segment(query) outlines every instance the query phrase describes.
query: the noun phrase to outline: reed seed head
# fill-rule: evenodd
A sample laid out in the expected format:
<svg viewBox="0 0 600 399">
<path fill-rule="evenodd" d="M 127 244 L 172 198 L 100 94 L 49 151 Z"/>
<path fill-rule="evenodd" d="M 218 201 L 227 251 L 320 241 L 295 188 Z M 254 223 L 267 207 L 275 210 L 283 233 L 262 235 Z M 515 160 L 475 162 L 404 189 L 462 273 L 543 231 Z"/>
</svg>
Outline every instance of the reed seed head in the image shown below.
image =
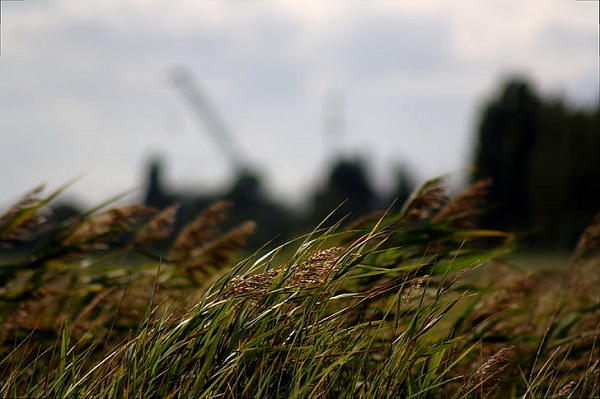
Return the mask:
<svg viewBox="0 0 600 399">
<path fill-rule="evenodd" d="M 76 246 L 83 250 L 94 249 L 106 249 L 107 243 L 123 232 L 128 231 L 133 225 L 138 217 L 146 216 L 155 211 L 151 208 L 140 205 L 125 206 L 115 207 L 88 218 L 75 227 L 61 243 L 65 246 Z"/>
<path fill-rule="evenodd" d="M 170 235 L 173 229 L 177 213 L 180 207 L 179 203 L 171 206 L 164 209 L 156 214 L 146 225 L 141 228 L 134 239 L 134 246 L 141 248 L 146 248 L 167 237 Z"/>
<path fill-rule="evenodd" d="M 505 370 L 510 363 L 512 353 L 514 352 L 514 346 L 502 348 L 488 359 L 482 366 L 478 368 L 474 375 L 475 384 L 475 388 L 484 392 L 491 392 L 496 390 L 498 384 L 502 382 L 505 378 L 501 373 Z"/>
<path fill-rule="evenodd" d="M 403 211 L 405 219 L 411 222 L 415 222 L 429 219 L 447 202 L 448 198 L 447 191 L 444 185 L 444 179 L 436 179 L 427 183 L 415 194 L 410 198 L 405 206 Z"/>
<path fill-rule="evenodd" d="M 214 268 L 221 269 L 229 263 L 236 251 L 242 248 L 246 245 L 247 238 L 255 232 L 256 228 L 256 223 L 252 221 L 247 221 L 232 229 L 216 239 L 209 242 L 202 246 L 191 251 L 189 258 L 184 262 L 187 270 L 200 270 L 210 268 Z"/>
<path fill-rule="evenodd" d="M 229 285 L 225 293 L 226 296 L 239 296 L 249 294 L 255 295 L 266 294 L 274 279 L 280 271 L 277 269 L 270 269 L 262 273 L 252 276 L 244 278 L 238 277 L 233 278 L 229 283 Z"/>
<path fill-rule="evenodd" d="M 322 250 L 312 255 L 297 268 L 294 271 L 290 278 L 288 285 L 291 288 L 306 288 L 310 286 L 318 285 L 323 283 L 335 265 L 339 257 L 338 253 L 345 249 L 341 247 L 333 247 L 328 249 Z"/>
<path fill-rule="evenodd" d="M 577 244 L 573 256 L 574 261 L 600 254 L 600 212 L 594 218 L 591 224 L 583 231 Z"/>
<path fill-rule="evenodd" d="M 285 288 L 295 290 L 308 288 L 323 283 L 339 258 L 339 252 L 344 249 L 341 247 L 333 247 L 325 250 L 318 251 L 303 262 L 295 269 L 285 283 Z M 244 278 L 235 277 L 231 280 L 225 294 L 226 296 L 253 295 L 265 295 L 271 287 L 276 276 L 281 273 L 281 269 L 270 269 L 262 273 L 252 276 Z"/>
<path fill-rule="evenodd" d="M 474 183 L 452 199 L 442 207 L 438 213 L 431 220 L 435 223 L 443 221 L 449 221 L 453 227 L 461 229 L 463 228 L 467 229 L 476 227 L 476 218 L 480 210 L 481 206 L 485 205 L 489 187 L 492 183 L 492 179 L 485 179 Z"/>
<path fill-rule="evenodd" d="M 20 240 L 18 241 L 30 240 L 36 237 L 38 232 L 34 231 L 35 227 L 44 223 L 52 212 L 46 208 L 37 209 L 23 220 L 20 219 L 25 211 L 39 206 L 42 200 L 39 196 L 45 187 L 45 185 L 41 185 L 26 193 L 22 198 L 8 209 L 0 218 L 0 240 Z"/>
<path fill-rule="evenodd" d="M 208 207 L 192 221 L 183 228 L 176 238 L 169 255 L 169 259 L 180 262 L 190 258 L 192 250 L 199 247 L 204 243 L 218 234 L 216 227 L 225 217 L 227 209 L 233 204 L 227 201 L 218 201 Z"/>
<path fill-rule="evenodd" d="M 578 382 L 574 381 L 570 381 L 570 382 L 563 386 L 559 392 L 557 393 L 556 398 L 568 398 L 576 387 Z"/>
<path fill-rule="evenodd" d="M 377 222 L 382 219 L 385 213 L 381 211 L 375 211 L 365 215 L 358 218 L 348 225 L 347 230 L 351 231 L 355 230 L 359 230 L 367 228 L 371 228 Z"/>
</svg>

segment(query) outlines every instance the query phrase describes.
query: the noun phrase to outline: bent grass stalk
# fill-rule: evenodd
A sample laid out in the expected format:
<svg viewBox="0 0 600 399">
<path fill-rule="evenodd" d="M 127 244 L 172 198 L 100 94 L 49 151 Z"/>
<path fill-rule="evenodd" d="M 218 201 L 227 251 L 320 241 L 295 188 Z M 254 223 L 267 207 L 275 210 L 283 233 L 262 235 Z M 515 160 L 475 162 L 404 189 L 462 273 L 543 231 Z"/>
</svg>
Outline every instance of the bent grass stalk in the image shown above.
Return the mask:
<svg viewBox="0 0 600 399">
<path fill-rule="evenodd" d="M 131 397 L 208 398 L 284 397 L 289 398 L 457 398 L 488 397 L 599 396 L 597 345 L 599 304 L 583 301 L 548 310 L 531 305 L 544 295 L 532 287 L 533 276 L 477 289 L 468 272 L 506 254 L 513 242 L 511 234 L 474 228 L 474 218 L 488 183 L 476 184 L 455 199 L 448 199 L 441 180 L 436 179 L 417 191 L 398 215 L 383 213 L 379 219 L 354 224 L 350 230 L 343 230 L 340 222 L 326 229 L 323 223 L 313 231 L 272 250 L 250 256 L 228 270 L 225 264 L 253 227 L 250 223 L 219 236 L 215 229 L 228 205 L 222 202 L 211 207 L 181 232 L 165 259 L 141 271 L 130 271 L 118 286 L 104 274 L 93 275 L 76 263 L 68 271 L 77 284 L 90 290 L 89 282 L 100 288 L 66 316 L 52 345 L 35 344 L 35 327 L 0 360 L 0 396 L 127 398 Z M 100 218 L 119 220 L 118 226 L 96 222 L 91 212 L 56 236 L 59 243 L 70 243 L 32 257 L 43 278 L 35 281 L 33 297 L 55 287 L 44 276 L 54 264 L 76 250 L 78 256 L 94 251 L 120 230 L 134 231 L 138 219 L 150 211 L 134 207 L 127 211 L 104 212 Z M 145 248 L 168 233 L 177 208 L 166 208 L 137 230 L 126 249 Z M 5 236 L 23 236 L 36 224 L 26 202 L 3 221 Z M 108 331 L 103 335 L 72 328 L 99 313 L 103 307 L 113 312 L 107 324 L 90 325 Z M 137 308 L 144 315 L 137 324 L 124 324 L 122 318 Z M 200 275 L 211 267 L 219 275 L 203 287 Z M 176 290 L 177 297 L 197 298 L 192 305 L 164 294 Z M 511 300 L 502 308 L 493 296 L 497 291 Z M 13 266 L 0 270 L 11 277 L 18 274 Z M 509 367 L 520 370 L 521 377 L 505 372 Z M 578 263 L 588 251 L 579 250 Z M 172 281 L 187 281 L 187 285 L 173 285 Z M 147 228 L 154 225 L 160 230 L 155 234 Z M 123 273 L 113 266 L 106 271 Z"/>
</svg>

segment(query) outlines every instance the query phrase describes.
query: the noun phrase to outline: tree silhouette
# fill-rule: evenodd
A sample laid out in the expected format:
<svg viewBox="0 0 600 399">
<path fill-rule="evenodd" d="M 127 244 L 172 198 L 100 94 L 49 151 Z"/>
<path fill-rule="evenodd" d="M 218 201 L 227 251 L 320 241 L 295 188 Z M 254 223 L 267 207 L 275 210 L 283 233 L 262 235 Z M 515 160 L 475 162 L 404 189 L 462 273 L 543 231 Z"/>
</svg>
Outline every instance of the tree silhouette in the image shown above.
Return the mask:
<svg viewBox="0 0 600 399">
<path fill-rule="evenodd" d="M 313 198 L 313 206 L 310 219 L 313 223 L 322 221 L 332 210 L 341 205 L 340 211 L 340 215 L 343 216 L 350 214 L 354 217 L 361 216 L 374 210 L 377 202 L 377 196 L 369 180 L 366 165 L 359 159 L 349 159 L 341 158 L 334 163 L 327 181 L 325 185 L 319 190 L 315 194 Z"/>
<path fill-rule="evenodd" d="M 529 210 L 529 205 L 527 197 L 528 173 L 528 166 L 537 131 L 539 126 L 540 112 L 540 102 L 536 95 L 532 93 L 527 83 L 522 80 L 515 80 L 507 83 L 500 97 L 489 104 L 483 114 L 479 129 L 479 140 L 476 151 L 475 164 L 478 169 L 477 178 L 491 177 L 494 182 L 489 194 L 489 201 L 497 207 L 489 216 L 488 222 L 498 228 L 515 229 L 522 229 L 528 224 L 527 217 Z"/>
<path fill-rule="evenodd" d="M 505 82 L 498 97 L 489 102 L 482 113 L 475 145 L 474 163 L 477 168 L 474 178 L 490 177 L 494 180 L 488 197 L 492 206 L 486 220 L 488 227 L 535 232 L 531 242 L 537 245 L 554 248 L 572 246 L 575 239 L 599 209 L 600 163 L 596 157 L 600 152 L 599 106 L 594 110 L 574 109 L 558 98 L 543 98 L 534 92 L 526 79 L 514 78 Z"/>
</svg>

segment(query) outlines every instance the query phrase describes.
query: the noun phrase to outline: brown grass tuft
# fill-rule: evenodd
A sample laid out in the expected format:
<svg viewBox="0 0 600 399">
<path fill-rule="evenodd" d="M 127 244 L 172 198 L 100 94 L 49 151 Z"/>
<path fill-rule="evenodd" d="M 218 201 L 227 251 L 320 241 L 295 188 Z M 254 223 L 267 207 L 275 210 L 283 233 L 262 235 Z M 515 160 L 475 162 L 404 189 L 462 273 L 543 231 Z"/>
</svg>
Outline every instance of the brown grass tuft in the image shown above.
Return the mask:
<svg viewBox="0 0 600 399">
<path fill-rule="evenodd" d="M 0 218 L 0 240 L 20 240 L 20 241 L 33 239 L 37 235 L 33 228 L 45 222 L 50 214 L 50 210 L 46 208 L 36 210 L 29 215 L 21 214 L 25 211 L 39 206 L 42 200 L 39 195 L 44 189 L 46 185 L 41 185 L 26 193 L 22 198 L 8 209 Z"/>
<path fill-rule="evenodd" d="M 135 223 L 137 218 L 149 215 L 155 211 L 151 208 L 140 205 L 131 205 L 112 208 L 91 217 L 85 220 L 75 227 L 66 237 L 62 242 L 62 245 L 68 247 L 76 247 L 81 250 L 90 250 L 105 249 L 108 243 L 119 235 L 130 230 Z"/>
<path fill-rule="evenodd" d="M 244 278 L 236 277 L 231 280 L 225 292 L 225 296 L 241 296 L 249 294 L 256 295 L 266 294 L 274 279 L 280 271 L 279 269 L 270 269 L 262 273 L 252 276 Z"/>
<path fill-rule="evenodd" d="M 432 218 L 432 222 L 437 223 L 437 222 L 446 221 L 450 222 L 452 226 L 458 229 L 470 229 L 476 227 L 477 218 L 480 212 L 480 207 L 486 204 L 486 199 L 492 179 L 486 179 L 477 182 L 468 187 L 462 192 L 453 198 Z"/>
<path fill-rule="evenodd" d="M 176 238 L 168 257 L 171 261 L 180 262 L 188 260 L 191 256 L 191 251 L 200 246 L 208 240 L 217 235 L 218 231 L 215 227 L 225 218 L 227 209 L 232 205 L 227 201 L 218 201 L 208 207 L 192 221 L 183 228 Z"/>
<path fill-rule="evenodd" d="M 174 225 L 177 213 L 180 207 L 180 204 L 175 204 L 160 211 L 144 226 L 139 230 L 134 239 L 133 243 L 136 248 L 147 248 L 159 241 L 169 236 L 173 230 Z"/>
<path fill-rule="evenodd" d="M 594 218 L 591 224 L 583 231 L 577 244 L 573 256 L 573 261 L 581 260 L 589 257 L 593 257 L 600 254 L 600 212 Z"/>
<path fill-rule="evenodd" d="M 370 213 L 360 217 L 349 224 L 346 230 L 352 231 L 355 230 L 361 230 L 367 228 L 372 228 L 373 225 L 383 218 L 385 214 L 383 211 L 377 211 Z"/>
<path fill-rule="evenodd" d="M 289 278 L 286 282 L 285 288 L 290 289 L 304 289 L 323 283 L 335 265 L 339 257 L 338 253 L 344 249 L 341 247 L 333 247 L 315 253 L 294 270 Z M 266 294 L 272 285 L 275 278 L 279 273 L 283 273 L 281 269 L 271 269 L 253 276 L 242 278 L 236 277 L 231 280 L 228 287 L 225 292 L 225 296 L 240 296 L 250 294 L 254 296 Z"/>
<path fill-rule="evenodd" d="M 443 179 L 436 179 L 427 183 L 412 197 L 408 200 L 403 210 L 403 212 L 405 219 L 411 222 L 415 222 L 429 219 L 448 201 L 448 196 Z"/>
<path fill-rule="evenodd" d="M 514 349 L 514 345 L 510 347 L 502 348 L 488 359 L 482 366 L 477 369 L 473 376 L 474 385 L 473 390 L 486 394 L 495 391 L 498 387 L 498 385 L 506 379 L 506 375 L 505 370 L 510 363 Z"/>
<path fill-rule="evenodd" d="M 333 247 L 328 249 L 322 250 L 312 255 L 296 269 L 290 278 L 288 286 L 292 288 L 306 288 L 310 286 L 318 285 L 323 283 L 335 265 L 339 257 L 338 253 L 345 249 L 341 247 Z"/>
<path fill-rule="evenodd" d="M 546 271 L 533 272 L 523 275 L 510 272 L 507 268 L 497 265 L 492 277 L 494 281 L 489 284 L 495 289 L 480 300 L 467 320 L 467 327 L 475 329 L 483 323 L 493 322 L 494 327 L 490 333 L 504 335 L 508 334 L 516 336 L 532 334 L 540 326 L 535 321 L 548 315 L 555 311 L 560 304 L 557 300 L 564 289 L 565 277 L 561 272 L 557 271 L 551 273 Z M 513 316 L 507 318 L 507 311 Z M 514 322 L 520 320 L 519 324 Z"/>
<path fill-rule="evenodd" d="M 252 235 L 256 228 L 256 223 L 252 221 L 247 221 L 229 231 L 218 238 L 209 242 L 202 246 L 191 251 L 191 257 L 184 262 L 187 272 L 200 271 L 207 271 L 211 269 L 221 269 L 227 265 L 231 260 L 236 251 L 245 246 L 248 237 Z"/>
<path fill-rule="evenodd" d="M 578 382 L 574 381 L 570 381 L 570 382 L 563 386 L 556 396 L 557 399 L 562 398 L 568 398 L 572 393 L 576 387 Z"/>
</svg>

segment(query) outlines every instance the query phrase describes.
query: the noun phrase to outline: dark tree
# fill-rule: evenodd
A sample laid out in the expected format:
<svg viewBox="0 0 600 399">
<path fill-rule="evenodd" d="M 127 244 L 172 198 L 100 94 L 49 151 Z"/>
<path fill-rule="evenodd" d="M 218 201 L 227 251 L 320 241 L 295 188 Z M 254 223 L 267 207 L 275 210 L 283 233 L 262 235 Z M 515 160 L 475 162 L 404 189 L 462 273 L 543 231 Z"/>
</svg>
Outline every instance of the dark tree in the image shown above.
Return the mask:
<svg viewBox="0 0 600 399">
<path fill-rule="evenodd" d="M 493 181 L 489 196 L 491 208 L 486 221 L 488 227 L 523 231 L 527 230 L 533 234 L 530 242 L 542 247 L 565 248 L 573 245 L 577 237 L 600 208 L 600 162 L 597 157 L 600 152 L 600 127 L 599 123 L 600 107 L 594 110 L 574 109 L 558 98 L 544 98 L 536 94 L 524 79 L 514 79 L 505 83 L 498 97 L 489 102 L 482 113 L 479 125 L 474 160 L 477 171 L 474 178 L 491 177 Z"/>
<path fill-rule="evenodd" d="M 377 204 L 377 196 L 369 180 L 367 170 L 365 164 L 359 159 L 355 159 L 351 160 L 342 158 L 333 164 L 328 180 L 323 188 L 318 191 L 314 196 L 312 214 L 310 218 L 312 223 L 317 223 L 323 220 L 332 210 L 341 205 L 339 216 L 344 216 L 350 214 L 352 218 L 362 216 L 374 210 Z"/>
<path fill-rule="evenodd" d="M 540 120 L 540 101 L 523 80 L 515 80 L 507 83 L 501 95 L 487 106 L 480 121 L 478 140 L 475 156 L 475 164 L 478 169 L 477 178 L 490 177 L 494 180 L 489 195 L 489 200 L 496 207 L 489 215 L 488 222 L 495 227 L 507 229 L 523 229 L 528 223 L 529 204 L 527 199 L 528 167 Z"/>
</svg>

